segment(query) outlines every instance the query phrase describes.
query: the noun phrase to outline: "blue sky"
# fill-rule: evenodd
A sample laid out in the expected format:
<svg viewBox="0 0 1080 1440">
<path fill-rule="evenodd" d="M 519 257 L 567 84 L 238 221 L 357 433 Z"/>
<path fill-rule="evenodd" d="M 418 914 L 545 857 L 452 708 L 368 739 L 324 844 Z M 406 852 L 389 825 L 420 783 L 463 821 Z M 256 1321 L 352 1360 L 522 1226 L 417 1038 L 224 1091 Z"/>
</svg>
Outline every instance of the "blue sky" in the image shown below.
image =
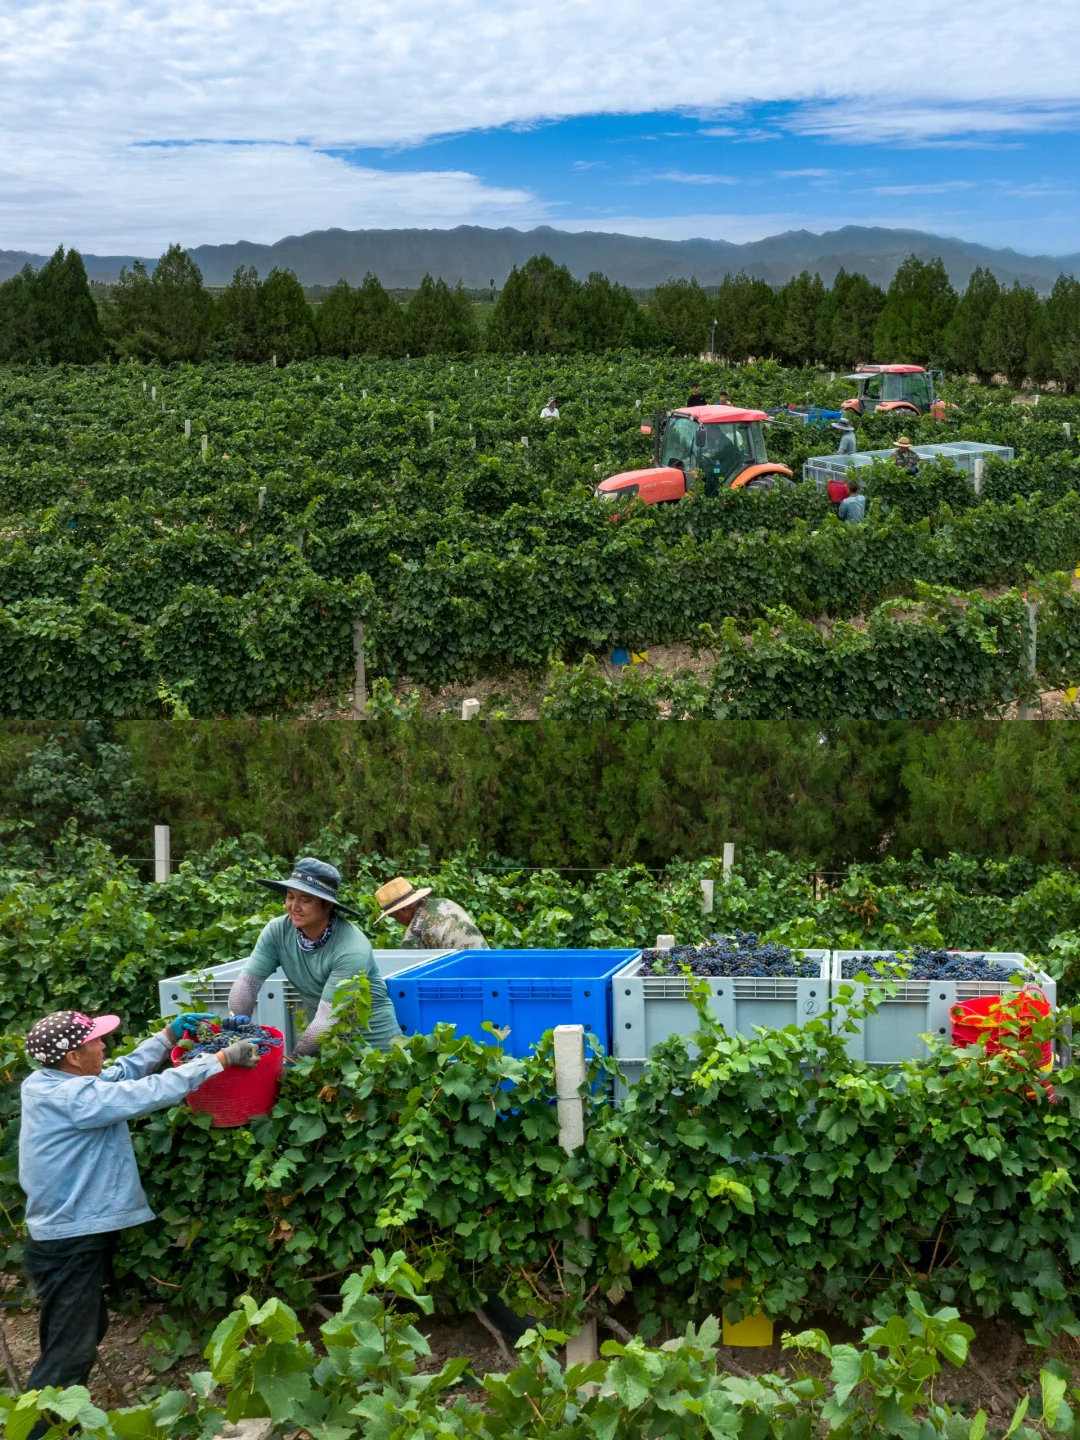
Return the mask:
<svg viewBox="0 0 1080 1440">
<path fill-rule="evenodd" d="M 607 229 L 680 238 L 699 236 L 742 241 L 797 227 L 820 231 L 851 223 L 911 227 L 1044 254 L 1080 250 L 1080 135 L 1069 116 L 1062 129 L 977 131 L 928 136 L 843 130 L 838 134 L 806 133 L 804 110 L 789 104 L 747 105 L 718 120 L 671 112 L 641 115 L 589 115 L 566 120 L 453 134 L 404 148 L 352 150 L 344 154 L 355 163 L 405 171 L 447 166 L 476 173 L 490 186 L 511 187 L 525 176 L 544 207 L 543 222 L 561 227 Z"/>
<path fill-rule="evenodd" d="M 1032 252 L 1080 251 L 1080 6 L 1045 0 L 909 0 L 893 18 L 872 6 L 825 7 L 806 0 L 760 0 L 751 8 L 713 0 L 485 0 L 191 0 L 171 7 L 140 0 L 6 0 L 0 11 L 0 248 L 50 249 L 62 241 L 98 253 L 158 253 L 169 242 L 265 241 L 328 226 L 552 225 L 741 241 L 800 226 L 818 231 L 849 223 L 911 226 Z"/>
</svg>

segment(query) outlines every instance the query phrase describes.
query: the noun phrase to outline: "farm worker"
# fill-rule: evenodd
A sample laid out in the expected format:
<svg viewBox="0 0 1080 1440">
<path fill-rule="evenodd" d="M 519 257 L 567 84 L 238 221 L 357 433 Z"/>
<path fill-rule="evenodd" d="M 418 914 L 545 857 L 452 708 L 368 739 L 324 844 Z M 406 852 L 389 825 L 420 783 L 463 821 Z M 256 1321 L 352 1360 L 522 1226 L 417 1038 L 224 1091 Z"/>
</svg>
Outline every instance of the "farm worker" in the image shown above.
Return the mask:
<svg viewBox="0 0 1080 1440">
<path fill-rule="evenodd" d="M 230 992 L 228 1005 L 232 1014 L 251 1014 L 263 982 L 280 968 L 300 994 L 309 1022 L 294 1049 L 294 1055 L 315 1054 L 319 1037 L 331 1024 L 334 992 L 339 984 L 366 975 L 371 987 L 371 1019 L 363 1038 L 378 1048 L 386 1050 L 401 1032 L 385 983 L 376 966 L 369 939 L 342 916 L 359 914 L 336 898 L 342 877 L 336 868 L 311 856 L 299 859 L 287 880 L 263 879 L 256 883 L 284 894 L 284 914 L 266 924 Z"/>
<path fill-rule="evenodd" d="M 557 404 L 556 397 L 551 396 L 539 414 L 541 419 L 556 419 L 560 418 L 560 413 Z"/>
<path fill-rule="evenodd" d="M 839 455 L 855 454 L 857 449 L 854 428 L 850 422 L 846 420 L 832 422 L 832 428 L 840 433 L 837 451 Z"/>
<path fill-rule="evenodd" d="M 416 888 L 408 879 L 397 877 L 375 891 L 374 897 L 381 910 L 380 919 L 391 918 L 408 927 L 399 944 L 404 948 L 433 949 L 488 949 L 488 944 L 478 927 L 464 909 L 448 899 L 432 898 L 431 887 Z"/>
<path fill-rule="evenodd" d="M 893 443 L 893 459 L 896 464 L 910 472 L 913 476 L 919 474 L 919 458 L 916 453 L 911 447 L 911 440 L 905 435 L 900 435 Z"/>
<path fill-rule="evenodd" d="M 717 404 L 727 406 L 731 403 L 728 395 L 726 391 L 721 391 L 718 397 Z"/>
<path fill-rule="evenodd" d="M 691 386 L 690 394 L 686 404 L 687 407 L 701 406 L 707 403 L 706 399 L 702 392 L 700 382 L 694 381 Z"/>
<path fill-rule="evenodd" d="M 257 1048 L 249 1041 L 236 1041 L 216 1053 L 197 1056 L 184 1065 L 156 1073 L 176 1043 L 209 1016 L 188 1013 L 172 1018 L 161 1031 L 106 1068 L 104 1037 L 122 1024 L 115 1014 L 93 1018 L 76 1011 L 58 1011 L 37 1021 L 26 1035 L 25 1050 L 41 1067 L 22 1081 L 18 1179 L 27 1196 L 24 1268 L 40 1303 L 39 1326 L 40 1354 L 27 1382 L 31 1389 L 85 1385 L 109 1323 L 104 1294 L 118 1231 L 154 1219 L 141 1185 L 127 1121 L 174 1105 L 228 1065 L 250 1068 L 258 1062 Z"/>
<path fill-rule="evenodd" d="M 847 481 L 848 496 L 840 501 L 838 508 L 838 516 L 845 524 L 852 525 L 862 523 L 865 517 L 866 505 L 866 496 L 861 493 L 861 488 L 857 479 L 852 478 Z"/>
</svg>

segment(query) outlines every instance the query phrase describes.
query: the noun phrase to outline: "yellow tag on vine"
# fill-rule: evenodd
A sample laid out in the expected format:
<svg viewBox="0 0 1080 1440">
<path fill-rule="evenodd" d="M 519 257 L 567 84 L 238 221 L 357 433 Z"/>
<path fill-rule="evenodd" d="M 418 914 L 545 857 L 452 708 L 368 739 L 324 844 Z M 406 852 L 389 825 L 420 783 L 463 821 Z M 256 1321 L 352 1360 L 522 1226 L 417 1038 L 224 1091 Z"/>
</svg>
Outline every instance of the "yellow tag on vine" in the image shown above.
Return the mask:
<svg viewBox="0 0 1080 1440">
<path fill-rule="evenodd" d="M 1075 703 L 1078 696 L 1078 687 L 1074 686 L 1064 690 L 1064 698 L 1067 703 Z"/>
</svg>

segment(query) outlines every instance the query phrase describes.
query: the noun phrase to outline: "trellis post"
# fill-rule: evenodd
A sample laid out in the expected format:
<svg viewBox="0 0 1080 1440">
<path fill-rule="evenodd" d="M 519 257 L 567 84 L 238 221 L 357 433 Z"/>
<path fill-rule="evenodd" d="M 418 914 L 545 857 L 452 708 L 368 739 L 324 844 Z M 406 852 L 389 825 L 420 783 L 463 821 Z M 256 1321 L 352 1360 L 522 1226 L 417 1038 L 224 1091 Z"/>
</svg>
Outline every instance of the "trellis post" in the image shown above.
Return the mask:
<svg viewBox="0 0 1080 1440">
<path fill-rule="evenodd" d="M 364 623 L 361 618 L 355 622 L 353 639 L 355 670 L 352 701 L 352 711 L 355 716 L 362 717 L 366 712 L 367 705 L 366 668 L 364 650 Z"/>
<path fill-rule="evenodd" d="M 170 827 L 166 825 L 154 825 L 154 883 L 163 884 L 167 883 L 170 877 L 171 864 L 170 845 Z"/>
<path fill-rule="evenodd" d="M 554 1058 L 560 1143 L 568 1155 L 584 1145 L 584 1101 L 581 1092 L 587 1078 L 584 1045 L 584 1027 L 580 1025 L 557 1025 L 554 1030 Z M 566 1347 L 566 1361 L 568 1366 L 576 1364 L 587 1365 L 598 1359 L 596 1319 L 592 1316 L 584 1321 L 580 1330 L 568 1339 Z M 586 1217 L 578 1220 L 576 1227 L 579 1237 L 590 1238 L 590 1224 Z M 564 1271 L 579 1275 L 580 1268 L 564 1260 Z"/>
</svg>

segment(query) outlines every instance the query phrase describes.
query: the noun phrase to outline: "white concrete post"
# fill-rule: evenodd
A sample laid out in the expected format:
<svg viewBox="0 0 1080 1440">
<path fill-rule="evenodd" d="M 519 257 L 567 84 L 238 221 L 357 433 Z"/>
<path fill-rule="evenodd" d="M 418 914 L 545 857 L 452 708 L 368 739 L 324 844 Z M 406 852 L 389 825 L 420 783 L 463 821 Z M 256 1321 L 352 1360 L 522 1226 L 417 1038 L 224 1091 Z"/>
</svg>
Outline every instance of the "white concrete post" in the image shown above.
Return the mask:
<svg viewBox="0 0 1080 1440">
<path fill-rule="evenodd" d="M 723 880 L 726 885 L 730 877 L 730 873 L 734 865 L 735 849 L 734 842 L 725 842 L 723 849 Z"/>
<path fill-rule="evenodd" d="M 154 875 L 155 883 L 163 884 L 168 882 L 170 875 L 170 827 L 166 825 L 154 825 Z"/>
<path fill-rule="evenodd" d="M 147 383 L 145 379 L 142 382 L 142 388 L 144 395 L 147 391 Z"/>
<path fill-rule="evenodd" d="M 208 451 L 208 436 L 204 433 L 201 438 L 201 444 L 200 448 L 201 452 L 201 456 L 204 461 L 206 460 Z"/>
<path fill-rule="evenodd" d="M 260 510 L 264 509 L 267 492 L 267 486 L 261 486 L 258 490 L 258 509 Z"/>
<path fill-rule="evenodd" d="M 184 421 L 184 434 L 185 440 L 190 440 L 192 431 L 192 427 L 190 417 Z"/>
<path fill-rule="evenodd" d="M 702 894 L 701 914 L 712 914 L 714 907 L 714 881 L 711 879 L 704 879 L 700 881 L 700 886 Z"/>
<path fill-rule="evenodd" d="M 977 495 L 981 494 L 982 484 L 985 468 L 985 461 L 984 457 L 978 457 L 974 460 L 973 479 L 973 485 L 974 491 Z"/>
<path fill-rule="evenodd" d="M 352 710 L 354 715 L 361 716 L 365 714 L 367 705 L 366 672 L 364 649 L 364 621 L 360 619 L 355 622 L 353 642 L 354 648 L 355 676 L 353 690 Z"/>
<path fill-rule="evenodd" d="M 367 393 L 366 389 L 362 389 L 362 399 L 366 400 L 367 398 Z"/>
<path fill-rule="evenodd" d="M 479 714 L 480 708 L 480 700 L 473 698 L 467 698 L 462 701 L 461 706 L 461 720 L 466 721 L 471 720 Z"/>
<path fill-rule="evenodd" d="M 157 391 L 156 385 L 151 387 L 151 398 L 152 402 L 156 402 L 157 396 Z"/>
<path fill-rule="evenodd" d="M 1037 618 L 1038 608 L 1036 602 L 1026 601 L 1025 608 L 1027 620 L 1023 669 L 1024 677 L 1033 681 L 1037 672 Z M 1018 708 L 1018 717 L 1022 720 L 1034 720 L 1034 708 L 1026 704 L 1021 704 Z"/>
<path fill-rule="evenodd" d="M 1071 431 L 1071 422 L 1063 422 L 1063 430 L 1067 439 L 1071 441 L 1072 436 Z"/>
<path fill-rule="evenodd" d="M 672 934 L 658 934 L 656 937 L 655 949 L 659 951 L 668 950 L 674 947 L 676 937 Z"/>
<path fill-rule="evenodd" d="M 275 368 L 277 367 L 277 358 L 276 353 L 272 355 L 272 367 Z"/>
<path fill-rule="evenodd" d="M 557 1025 L 554 1030 L 554 1057 L 560 1144 L 569 1155 L 584 1144 L 584 1101 L 581 1092 L 587 1077 L 584 1047 L 584 1030 L 582 1025 Z M 568 1366 L 576 1364 L 588 1365 L 598 1358 L 596 1318 L 589 1318 L 575 1335 L 569 1338 L 566 1348 L 566 1361 Z M 589 1220 L 584 1218 L 577 1222 L 577 1234 L 587 1239 L 590 1232 Z M 581 1273 L 571 1264 L 564 1261 L 564 1269 L 569 1273 Z"/>
<path fill-rule="evenodd" d="M 435 412 L 431 409 L 427 414 L 430 432 L 433 434 L 435 430 Z"/>
</svg>

